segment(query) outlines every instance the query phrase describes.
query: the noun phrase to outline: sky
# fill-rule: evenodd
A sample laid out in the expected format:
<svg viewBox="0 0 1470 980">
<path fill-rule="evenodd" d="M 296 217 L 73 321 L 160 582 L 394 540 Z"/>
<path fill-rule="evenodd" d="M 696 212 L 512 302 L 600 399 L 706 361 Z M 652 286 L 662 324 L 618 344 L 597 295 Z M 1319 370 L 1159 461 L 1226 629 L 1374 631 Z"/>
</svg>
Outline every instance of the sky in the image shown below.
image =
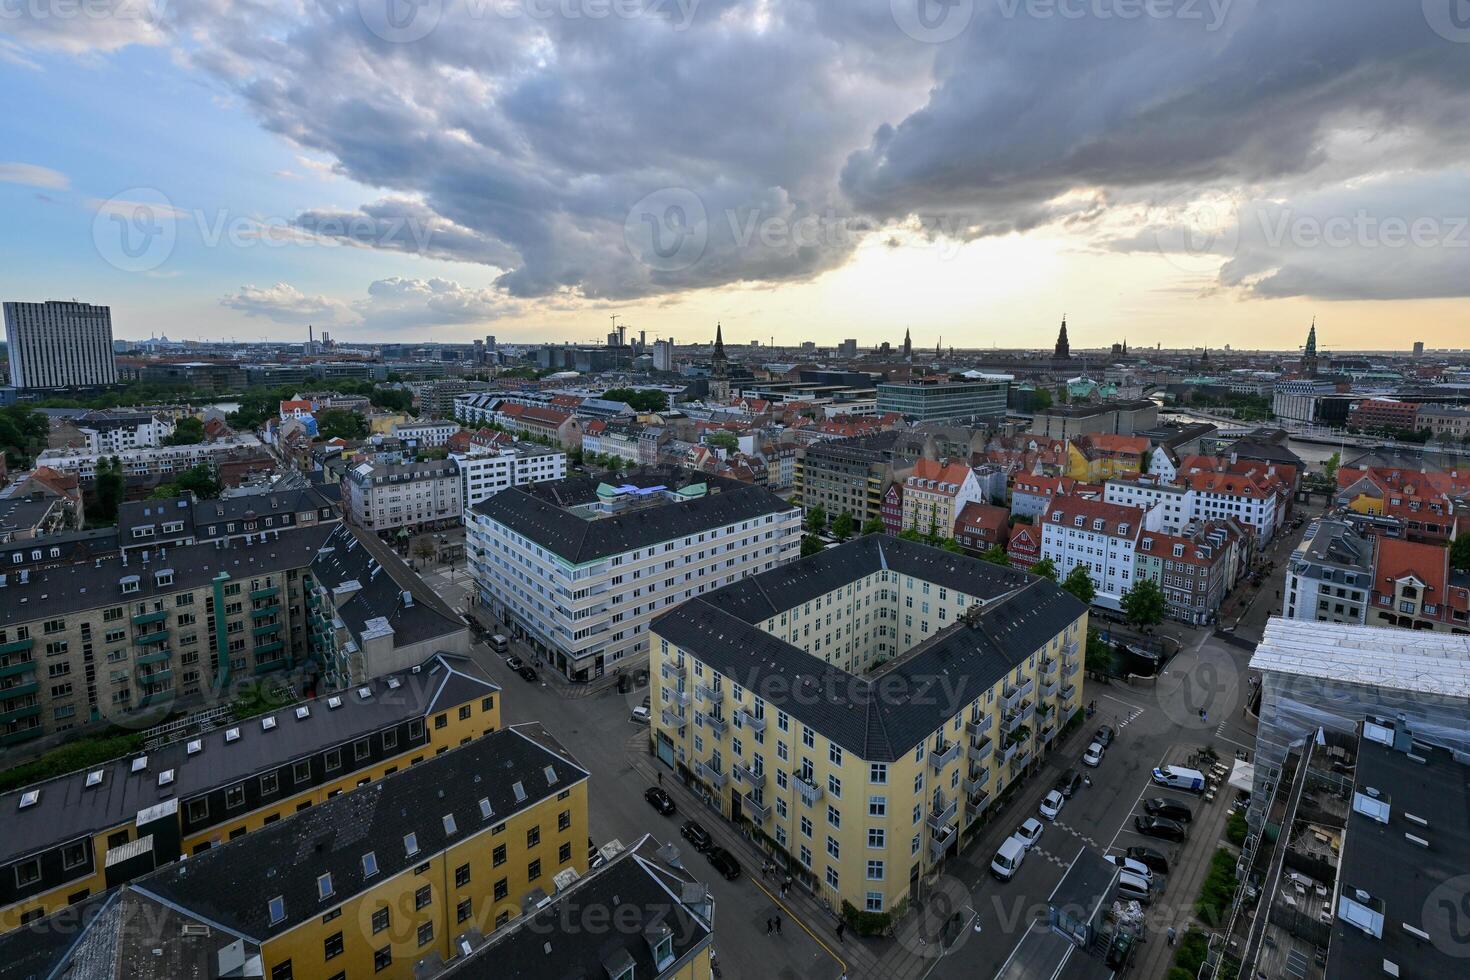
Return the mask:
<svg viewBox="0 0 1470 980">
<path fill-rule="evenodd" d="M 1470 2 L 1458 0 L 583 0 L 0 0 L 0 214 L 0 297 L 110 304 L 117 337 L 304 339 L 308 323 L 342 341 L 600 341 L 615 315 L 636 334 L 702 343 L 721 322 L 727 342 L 899 342 L 908 328 L 917 347 L 1048 347 L 1065 313 L 1073 346 L 1298 348 L 1315 316 L 1324 349 L 1470 348 Z"/>
</svg>

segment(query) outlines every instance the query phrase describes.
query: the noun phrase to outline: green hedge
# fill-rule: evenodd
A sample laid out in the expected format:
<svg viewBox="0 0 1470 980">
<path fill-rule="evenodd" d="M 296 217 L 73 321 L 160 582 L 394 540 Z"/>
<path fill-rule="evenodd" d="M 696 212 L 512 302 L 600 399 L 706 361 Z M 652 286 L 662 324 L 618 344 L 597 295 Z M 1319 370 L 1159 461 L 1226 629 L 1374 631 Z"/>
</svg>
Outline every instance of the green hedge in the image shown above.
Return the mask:
<svg viewBox="0 0 1470 980">
<path fill-rule="evenodd" d="M 1247 834 L 1247 822 L 1243 812 L 1233 811 L 1227 819 L 1226 832 L 1226 839 L 1232 844 L 1238 846 L 1242 845 Z"/>
<path fill-rule="evenodd" d="M 77 771 L 81 769 L 127 755 L 142 747 L 145 735 L 141 732 L 119 735 L 81 739 L 53 750 L 32 761 L 0 773 L 0 791 L 6 791 L 35 782 Z"/>
<path fill-rule="evenodd" d="M 1236 858 L 1233 853 L 1224 848 L 1219 848 L 1212 857 L 1209 870 L 1200 891 L 1195 908 L 1196 914 L 1201 921 L 1212 927 L 1221 927 L 1228 915 L 1235 892 L 1237 881 L 1235 873 Z"/>
<path fill-rule="evenodd" d="M 842 907 L 842 916 L 852 930 L 860 936 L 883 936 L 891 925 L 891 916 L 886 913 L 876 913 L 859 910 L 849 902 L 843 900 Z"/>
</svg>

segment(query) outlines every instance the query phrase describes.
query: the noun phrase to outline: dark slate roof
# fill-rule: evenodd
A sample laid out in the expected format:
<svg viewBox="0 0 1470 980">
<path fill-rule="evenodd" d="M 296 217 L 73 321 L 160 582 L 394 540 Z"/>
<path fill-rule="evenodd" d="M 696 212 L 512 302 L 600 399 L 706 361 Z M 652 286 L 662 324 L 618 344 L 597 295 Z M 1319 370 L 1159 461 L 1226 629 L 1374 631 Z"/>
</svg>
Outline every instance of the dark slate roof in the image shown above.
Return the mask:
<svg viewBox="0 0 1470 980">
<path fill-rule="evenodd" d="M 599 481 L 583 475 L 509 488 L 475 505 L 474 511 L 502 524 L 576 565 L 740 522 L 797 509 L 763 487 L 685 470 L 649 469 L 620 478 L 622 483 L 642 487 L 663 485 L 675 489 L 701 483 L 709 485 L 706 495 L 688 500 L 647 505 L 590 521 L 566 509 L 595 501 Z"/>
<path fill-rule="evenodd" d="M 360 644 L 362 632 L 368 619 L 384 618 L 394 630 L 394 646 L 399 647 L 446 636 L 467 629 L 466 623 L 383 543 L 369 532 L 358 534 L 347 524 L 333 524 L 320 552 L 311 565 L 312 576 L 330 592 L 346 582 L 356 581 L 362 588 L 335 603 L 337 613 Z M 412 604 L 405 603 L 403 592 L 411 593 Z"/>
<path fill-rule="evenodd" d="M 830 739 L 870 761 L 895 761 L 928 737 L 963 706 L 980 696 L 1087 609 L 1084 604 L 1049 580 L 884 535 L 872 535 L 792 564 L 798 567 L 822 558 L 808 583 L 792 583 L 793 565 L 784 566 L 685 602 L 654 620 L 652 630 Z M 874 570 L 864 562 L 874 553 L 883 567 L 979 596 L 987 605 L 975 622 L 957 622 L 869 675 L 855 676 L 765 631 L 757 625 L 772 614 Z"/>
<path fill-rule="evenodd" d="M 407 769 L 133 881 L 134 889 L 254 939 L 265 940 L 322 914 L 366 888 L 409 870 L 461 839 L 585 780 L 589 775 L 538 726 L 518 726 L 491 733 Z M 318 898 L 317 877 L 330 872 L 335 892 L 326 902 Z M 268 902 L 283 897 L 286 917 L 272 925 Z M 361 858 L 370 851 L 376 858 L 378 874 L 365 878 Z M 404 837 L 415 833 L 419 850 L 409 855 Z M 487 798 L 493 811 L 488 819 L 482 816 L 480 801 Z M 446 831 L 444 815 L 454 815 L 455 832 Z M 514 786 L 522 786 L 526 799 L 518 802 Z"/>
<path fill-rule="evenodd" d="M 7 832 L 0 836 L 0 865 L 130 820 L 140 811 L 168 799 L 186 799 L 375 732 L 406 719 L 427 716 L 500 690 L 478 665 L 466 657 L 441 652 L 414 669 L 376 678 L 367 684 L 373 695 L 362 699 L 359 688 L 298 703 L 310 709 L 306 718 L 296 718 L 297 704 L 238 723 L 240 738 L 228 744 L 224 738 L 229 726 L 199 736 L 203 750 L 192 756 L 187 755 L 187 737 L 147 752 L 147 769 L 135 774 L 130 770 L 135 754 L 0 794 L 0 810 Z M 40 790 L 38 802 L 22 811 L 18 805 L 22 792 Z M 166 769 L 175 771 L 175 783 L 160 792 L 157 776 Z M 85 786 L 88 772 L 102 771 L 102 784 L 89 789 Z M 261 718 L 276 717 L 278 726 L 270 732 L 262 729 Z M 326 699 L 340 695 L 341 707 L 331 710 Z"/>
<path fill-rule="evenodd" d="M 116 528 L 109 527 L 75 531 L 69 531 L 0 544 L 0 571 L 10 572 L 45 564 L 90 561 L 96 558 L 115 554 L 119 548 Z M 50 554 L 52 547 L 60 550 L 59 556 L 53 558 Z M 16 553 L 22 554 L 22 562 L 13 561 Z M 32 558 L 34 551 L 41 551 L 41 558 Z"/>
<path fill-rule="evenodd" d="M 10 575 L 0 593 L 0 625 L 27 622 L 115 604 L 143 602 L 158 594 L 169 594 L 193 587 L 204 588 L 222 571 L 235 580 L 308 566 L 331 531 L 331 525 L 283 529 L 251 544 L 231 543 L 225 548 L 213 542 L 171 547 L 152 553 L 147 563 L 136 557 L 109 556 L 86 562 L 31 571 L 25 584 L 19 581 L 19 573 Z M 132 575 L 138 578 L 138 592 L 121 592 L 121 580 Z M 173 570 L 172 584 L 157 585 L 156 572 Z"/>
<path fill-rule="evenodd" d="M 608 976 L 603 964 L 632 962 L 634 978 L 655 978 L 670 974 L 684 958 L 710 944 L 712 926 L 701 906 L 707 890 L 686 871 L 667 863 L 659 854 L 659 843 L 649 835 L 559 893 L 551 904 L 492 935 L 487 943 L 452 964 L 440 975 L 453 980 L 513 980 L 517 978 L 587 978 Z M 661 972 L 653 959 L 645 930 L 665 925 L 672 934 L 674 963 Z M 581 928 L 582 923 L 618 922 L 617 929 Z"/>
</svg>

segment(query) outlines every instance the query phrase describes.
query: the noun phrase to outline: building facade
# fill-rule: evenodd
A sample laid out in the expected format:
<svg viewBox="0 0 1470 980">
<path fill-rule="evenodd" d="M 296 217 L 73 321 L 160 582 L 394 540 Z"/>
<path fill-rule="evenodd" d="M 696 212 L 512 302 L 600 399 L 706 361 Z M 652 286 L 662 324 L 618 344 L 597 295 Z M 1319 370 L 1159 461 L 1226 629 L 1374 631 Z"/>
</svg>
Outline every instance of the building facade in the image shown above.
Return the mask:
<svg viewBox="0 0 1470 980">
<path fill-rule="evenodd" d="M 912 472 L 904 481 L 902 500 L 902 529 L 949 538 L 954 537 L 956 520 L 966 505 L 983 501 L 984 493 L 973 470 L 966 463 L 923 459 L 918 459 Z"/>
<path fill-rule="evenodd" d="M 618 488 L 583 477 L 510 488 L 480 502 L 465 513 L 468 560 L 481 604 L 508 623 L 570 680 L 587 680 L 648 653 L 650 621 L 667 607 L 794 559 L 799 549 L 801 512 L 762 487 L 673 469 L 628 475 Z"/>
<path fill-rule="evenodd" d="M 255 456 L 268 456 L 259 439 L 252 434 L 239 434 L 211 442 L 174 446 L 129 449 L 115 452 L 95 452 L 85 449 L 53 449 L 41 453 L 36 460 L 38 466 L 47 466 L 63 472 L 74 472 L 84 481 L 95 480 L 97 464 L 102 459 L 118 459 L 126 477 L 142 477 L 165 476 L 182 472 L 200 464 L 220 465 L 223 460 L 234 457 Z"/>
<path fill-rule="evenodd" d="M 935 421 L 977 418 L 993 418 L 1005 415 L 1010 377 L 996 375 L 975 380 L 940 377 L 925 377 L 906 382 L 889 382 L 876 385 L 878 414 L 891 412 L 919 421 Z"/>
<path fill-rule="evenodd" d="M 1364 625 L 1373 585 L 1376 537 L 1359 533 L 1348 522 L 1323 519 L 1310 524 L 1288 561 L 1283 593 L 1283 614 L 1286 619 Z"/>
<path fill-rule="evenodd" d="M 888 915 L 917 897 L 920 880 L 936 871 L 985 820 L 994 803 L 1047 756 L 1062 725 L 1082 706 L 1081 647 L 1088 617 L 1084 605 L 1045 579 L 883 535 L 870 535 L 677 606 L 656 620 L 652 671 L 652 751 L 730 821 L 756 829 L 794 879 L 832 906 Z M 947 682 L 945 698 L 922 695 L 942 672 Z"/>
<path fill-rule="evenodd" d="M 1121 609 L 1121 598 L 1136 581 L 1135 556 L 1140 536 L 1146 530 L 1160 531 L 1162 524 L 1157 508 L 1145 510 L 1076 497 L 1055 498 L 1037 523 L 1041 536 L 1041 557 L 1051 561 L 1062 579 L 1079 564 L 1086 568 L 1095 588 L 1094 603 L 1116 610 Z"/>
<path fill-rule="evenodd" d="M 174 423 L 166 417 L 147 412 L 105 410 L 89 412 L 75 420 L 74 425 L 87 441 L 86 449 L 93 454 L 112 454 L 134 449 L 157 447 L 174 432 Z"/>
<path fill-rule="evenodd" d="M 7 301 L 3 304 L 11 385 L 20 389 L 46 389 L 105 386 L 118 383 L 118 374 L 114 358 L 110 307 L 67 301 L 47 301 L 39 303 Z"/>
<path fill-rule="evenodd" d="M 506 488 L 541 481 L 563 479 L 567 473 L 567 454 L 563 451 L 528 443 L 519 443 L 508 447 L 476 448 L 464 453 L 454 453 L 449 457 L 458 468 L 462 484 L 462 499 L 465 507 L 471 507 L 488 497 Z"/>
<path fill-rule="evenodd" d="M 796 493 L 793 500 L 809 510 L 821 506 L 831 517 L 846 512 L 851 513 L 858 524 L 882 515 L 884 496 L 891 484 L 904 479 L 913 468 L 915 462 L 897 451 L 898 432 L 890 431 L 866 437 L 816 441 L 798 450 L 795 475 Z"/>
<path fill-rule="evenodd" d="M 407 443 L 423 448 L 440 448 L 448 444 L 450 438 L 462 428 L 457 422 L 431 419 L 394 423 L 391 429 L 391 434 Z"/>
<path fill-rule="evenodd" d="M 345 472 L 341 482 L 344 513 L 349 521 L 380 534 L 403 529 L 411 531 L 447 527 L 458 523 L 464 508 L 462 479 L 455 461 L 446 459 L 411 463 L 361 463 Z"/>
<path fill-rule="evenodd" d="M 1135 554 L 1135 579 L 1150 580 L 1159 585 L 1165 600 L 1165 613 L 1171 619 L 1196 625 L 1203 625 L 1214 621 L 1220 606 L 1233 583 L 1232 568 L 1232 530 L 1223 523 L 1196 527 L 1186 533 L 1174 534 L 1163 531 L 1145 531 L 1140 536 Z"/>
</svg>

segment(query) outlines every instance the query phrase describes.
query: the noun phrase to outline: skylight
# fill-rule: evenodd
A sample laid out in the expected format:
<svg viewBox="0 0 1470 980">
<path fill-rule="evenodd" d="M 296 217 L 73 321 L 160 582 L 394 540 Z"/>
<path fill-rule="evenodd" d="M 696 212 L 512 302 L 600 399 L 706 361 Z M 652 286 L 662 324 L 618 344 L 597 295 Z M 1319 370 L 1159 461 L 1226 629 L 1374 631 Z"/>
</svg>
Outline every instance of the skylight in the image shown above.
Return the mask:
<svg viewBox="0 0 1470 980">
<path fill-rule="evenodd" d="M 160 773 L 158 779 L 158 786 L 161 788 L 171 785 L 175 779 L 175 770 L 169 769 Z"/>
<path fill-rule="evenodd" d="M 199 753 L 202 749 L 202 739 L 193 739 L 188 742 L 186 748 L 186 754 L 190 756 Z"/>
<path fill-rule="evenodd" d="M 240 739 L 240 727 L 232 727 L 234 728 L 227 729 L 225 735 L 225 741 L 228 743 L 232 743 Z"/>
<path fill-rule="evenodd" d="M 283 897 L 278 896 L 269 900 L 268 905 L 270 924 L 275 925 L 283 921 L 286 916 Z"/>
<path fill-rule="evenodd" d="M 148 758 L 145 754 L 132 760 L 130 771 L 133 773 L 141 772 L 147 768 Z"/>
<path fill-rule="evenodd" d="M 403 837 L 406 852 L 408 856 L 413 856 L 417 854 L 419 850 L 416 833 L 411 832 Z"/>
<path fill-rule="evenodd" d="M 103 782 L 104 774 L 104 770 L 96 770 L 88 773 L 86 779 L 86 788 L 92 788 L 98 786 Z"/>
<path fill-rule="evenodd" d="M 261 727 L 263 731 L 271 731 L 277 727 L 277 719 L 273 716 L 267 716 L 261 720 Z"/>
<path fill-rule="evenodd" d="M 443 825 L 446 835 L 454 835 L 457 831 L 457 826 L 455 818 L 452 814 L 445 814 L 442 819 Z"/>
<path fill-rule="evenodd" d="M 19 802 L 19 809 L 25 809 L 34 806 L 39 800 L 40 790 L 31 790 L 23 793 Z"/>
<path fill-rule="evenodd" d="M 295 717 L 299 720 L 309 717 L 310 713 L 309 707 L 305 705 L 300 705 L 295 710 Z"/>
<path fill-rule="evenodd" d="M 361 861 L 364 877 L 371 877 L 377 874 L 379 869 L 376 859 L 375 852 L 368 852 L 362 856 Z"/>
</svg>

